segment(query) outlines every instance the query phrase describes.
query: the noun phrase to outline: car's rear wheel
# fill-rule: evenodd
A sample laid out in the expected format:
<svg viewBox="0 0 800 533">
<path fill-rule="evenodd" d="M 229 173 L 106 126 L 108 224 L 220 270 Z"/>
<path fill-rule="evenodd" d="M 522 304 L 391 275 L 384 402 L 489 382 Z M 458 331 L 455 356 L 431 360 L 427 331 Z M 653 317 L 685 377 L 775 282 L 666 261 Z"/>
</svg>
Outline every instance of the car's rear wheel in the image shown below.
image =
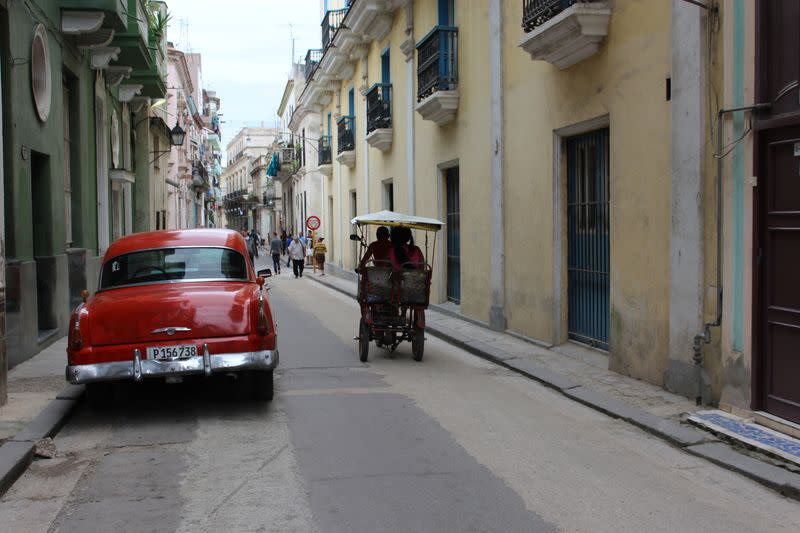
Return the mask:
<svg viewBox="0 0 800 533">
<path fill-rule="evenodd" d="M 86 385 L 86 392 L 90 407 L 94 410 L 100 410 L 108 408 L 113 403 L 114 395 L 114 387 L 113 383 L 103 382 L 97 383 L 90 383 Z"/>
<path fill-rule="evenodd" d="M 253 396 L 256 401 L 272 401 L 274 396 L 274 386 L 273 373 L 272 369 L 267 371 L 253 371 L 250 376 Z"/>
</svg>

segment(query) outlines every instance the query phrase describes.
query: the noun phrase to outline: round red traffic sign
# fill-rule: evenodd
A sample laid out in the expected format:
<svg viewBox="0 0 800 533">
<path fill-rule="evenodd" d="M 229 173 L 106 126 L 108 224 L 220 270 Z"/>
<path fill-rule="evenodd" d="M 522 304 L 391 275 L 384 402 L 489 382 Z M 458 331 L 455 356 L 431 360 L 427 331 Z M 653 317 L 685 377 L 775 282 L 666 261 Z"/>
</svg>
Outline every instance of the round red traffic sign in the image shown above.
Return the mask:
<svg viewBox="0 0 800 533">
<path fill-rule="evenodd" d="M 318 230 L 321 224 L 320 219 L 316 216 L 311 215 L 307 218 L 306 223 L 306 227 L 311 230 L 313 231 Z"/>
</svg>

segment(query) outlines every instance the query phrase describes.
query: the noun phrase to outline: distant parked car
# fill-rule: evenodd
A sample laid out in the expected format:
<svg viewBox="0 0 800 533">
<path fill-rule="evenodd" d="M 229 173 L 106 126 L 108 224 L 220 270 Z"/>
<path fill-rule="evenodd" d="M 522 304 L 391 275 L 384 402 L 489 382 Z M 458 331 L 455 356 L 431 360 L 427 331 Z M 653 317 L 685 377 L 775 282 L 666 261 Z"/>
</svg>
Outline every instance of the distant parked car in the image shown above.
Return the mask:
<svg viewBox="0 0 800 533">
<path fill-rule="evenodd" d="M 159 378 L 179 382 L 185 376 L 235 373 L 249 387 L 255 398 L 270 401 L 273 397 L 273 372 L 279 361 L 276 332 L 264 284 L 271 273 L 268 269 L 255 273 L 243 237 L 235 231 L 219 229 L 195 229 L 138 233 L 118 239 L 108 249 L 103 259 L 97 293 L 90 297 L 84 292 L 85 300 L 72 314 L 69 329 L 66 376 L 70 383 L 87 385 L 90 399 L 103 401 L 112 390 L 110 383 L 123 380 L 136 381 Z"/>
</svg>

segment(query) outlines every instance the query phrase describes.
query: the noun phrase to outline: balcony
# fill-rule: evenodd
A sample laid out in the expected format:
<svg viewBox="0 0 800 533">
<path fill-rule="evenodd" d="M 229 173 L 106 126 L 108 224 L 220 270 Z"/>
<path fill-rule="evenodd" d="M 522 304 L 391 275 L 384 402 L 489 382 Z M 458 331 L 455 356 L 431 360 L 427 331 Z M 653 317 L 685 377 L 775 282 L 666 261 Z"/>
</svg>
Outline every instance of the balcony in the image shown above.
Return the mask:
<svg viewBox="0 0 800 533">
<path fill-rule="evenodd" d="M 126 31 L 128 27 L 127 0 L 60 0 L 59 5 L 62 15 L 61 28 L 64 33 L 74 35 L 97 32 L 100 28 L 106 28 L 115 31 Z"/>
<path fill-rule="evenodd" d="M 529 53 L 533 60 L 545 60 L 560 69 L 567 68 L 597 53 L 608 33 L 608 25 L 611 14 L 609 2 L 594 0 L 523 0 L 523 14 L 522 27 L 526 34 L 520 42 L 519 46 Z"/>
<path fill-rule="evenodd" d="M 126 31 L 116 33 L 112 41 L 112 46 L 119 47 L 119 53 L 114 65 L 126 66 L 131 67 L 135 70 L 146 70 L 150 68 L 152 59 L 149 49 L 149 31 L 147 14 L 144 0 L 126 0 L 128 23 Z"/>
<path fill-rule="evenodd" d="M 327 49 L 331 43 L 336 32 L 342 24 L 342 22 L 347 12 L 347 8 L 340 9 L 327 11 L 321 24 L 322 30 L 322 41 L 323 49 Z"/>
<path fill-rule="evenodd" d="M 416 46 L 418 58 L 417 81 L 418 89 L 416 109 L 425 120 L 430 120 L 440 125 L 446 124 L 455 118 L 459 100 L 458 83 L 458 31 L 456 27 L 442 26 L 437 26 L 422 39 Z"/>
<path fill-rule="evenodd" d="M 276 193 L 274 184 L 272 185 L 267 185 L 263 193 L 262 198 L 263 206 L 269 208 L 274 208 L 275 206 Z"/>
<path fill-rule="evenodd" d="M 323 55 L 323 49 L 309 49 L 305 57 L 305 80 L 308 81 L 311 77 L 318 66 L 321 59 Z"/>
<path fill-rule="evenodd" d="M 355 117 L 351 115 L 341 117 L 337 122 L 338 134 L 337 161 L 351 168 L 355 165 Z"/>
<path fill-rule="evenodd" d="M 392 144 L 392 84 L 376 84 L 371 87 L 366 96 L 367 104 L 367 134 L 366 139 L 369 145 L 384 152 L 390 149 Z"/>
<path fill-rule="evenodd" d="M 327 176 L 332 176 L 332 153 L 331 140 L 329 136 L 321 136 L 318 141 L 318 171 Z"/>
</svg>

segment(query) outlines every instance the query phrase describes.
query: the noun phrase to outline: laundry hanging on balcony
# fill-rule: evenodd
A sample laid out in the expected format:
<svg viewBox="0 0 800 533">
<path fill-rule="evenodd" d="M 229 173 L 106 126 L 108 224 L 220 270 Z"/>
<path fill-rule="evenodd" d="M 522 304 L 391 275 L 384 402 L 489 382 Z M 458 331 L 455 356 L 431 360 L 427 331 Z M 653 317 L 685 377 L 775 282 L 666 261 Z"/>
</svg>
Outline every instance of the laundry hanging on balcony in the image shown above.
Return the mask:
<svg viewBox="0 0 800 533">
<path fill-rule="evenodd" d="M 273 178 L 277 176 L 277 173 L 280 169 L 280 164 L 278 154 L 274 153 L 267 168 L 266 173 L 267 177 Z"/>
</svg>

